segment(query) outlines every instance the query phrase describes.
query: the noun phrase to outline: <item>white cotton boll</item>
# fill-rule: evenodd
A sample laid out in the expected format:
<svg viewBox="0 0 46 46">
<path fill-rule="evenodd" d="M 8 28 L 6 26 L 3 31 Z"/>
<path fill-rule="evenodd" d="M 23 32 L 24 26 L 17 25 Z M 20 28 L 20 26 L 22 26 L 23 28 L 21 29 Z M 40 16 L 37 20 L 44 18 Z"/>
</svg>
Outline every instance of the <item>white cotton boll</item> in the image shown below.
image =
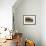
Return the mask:
<svg viewBox="0 0 46 46">
<path fill-rule="evenodd" d="M 10 35 L 10 33 L 8 29 L 6 31 L 6 36 L 9 35 Z"/>
<path fill-rule="evenodd" d="M 17 33 L 18 33 L 17 29 L 16 32 Z"/>
</svg>

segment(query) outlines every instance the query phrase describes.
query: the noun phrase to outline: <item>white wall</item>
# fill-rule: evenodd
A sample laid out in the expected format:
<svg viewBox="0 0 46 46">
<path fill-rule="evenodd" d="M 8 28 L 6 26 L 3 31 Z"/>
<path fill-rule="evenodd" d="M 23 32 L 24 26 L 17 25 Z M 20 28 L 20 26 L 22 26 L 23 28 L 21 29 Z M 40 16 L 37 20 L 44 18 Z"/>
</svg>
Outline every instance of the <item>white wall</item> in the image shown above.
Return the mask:
<svg viewBox="0 0 46 46">
<path fill-rule="evenodd" d="M 12 8 L 13 4 L 17 1 L 15 0 L 0 0 L 0 27 L 6 27 L 10 29 L 12 28 Z"/>
<path fill-rule="evenodd" d="M 40 22 L 41 16 L 41 0 L 22 0 L 22 1 L 21 3 L 21 0 L 20 0 L 21 4 L 20 2 L 19 5 L 17 2 L 17 7 L 15 4 L 13 7 L 14 16 L 15 22 L 14 21 L 15 25 L 15 29 L 19 31 L 17 32 L 21 32 L 25 35 L 23 35 L 25 39 L 26 38 L 31 39 L 35 41 L 36 45 L 37 46 L 41 46 L 41 26 Z M 23 22 L 23 15 L 36 15 L 36 25 L 24 25 Z M 18 1 L 18 2 L 19 2 L 19 1 Z"/>
<path fill-rule="evenodd" d="M 22 0 L 22 3 L 21 0 L 17 2 L 19 2 L 20 3 L 15 3 L 15 5 L 13 7 L 13 11 L 15 19 L 15 23 L 14 21 L 15 25 L 15 29 L 19 31 L 17 32 L 22 32 L 23 33 L 25 38 L 28 37 L 26 38 L 31 39 L 35 41 L 36 46 L 42 46 L 46 46 L 46 27 L 45 29 L 46 25 L 46 12 L 45 14 L 46 10 L 46 1 L 44 0 Z M 23 15 L 33 15 L 31 14 L 36 15 L 36 25 L 23 25 Z M 41 45 L 41 44 L 42 44 L 43 45 Z"/>
<path fill-rule="evenodd" d="M 46 46 L 46 0 L 42 0 L 41 3 L 41 35 L 42 37 L 41 36 L 42 40 L 42 46 Z"/>
</svg>

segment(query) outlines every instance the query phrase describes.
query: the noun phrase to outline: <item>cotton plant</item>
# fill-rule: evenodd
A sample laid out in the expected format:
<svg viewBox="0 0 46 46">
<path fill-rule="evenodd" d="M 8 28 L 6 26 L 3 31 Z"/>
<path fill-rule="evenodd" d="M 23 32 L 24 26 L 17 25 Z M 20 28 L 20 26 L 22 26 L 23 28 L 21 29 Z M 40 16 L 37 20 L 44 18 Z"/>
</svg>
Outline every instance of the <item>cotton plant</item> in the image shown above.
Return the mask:
<svg viewBox="0 0 46 46">
<path fill-rule="evenodd" d="M 5 31 L 5 27 L 1 27 L 0 30 L 0 38 L 5 38 L 5 34 L 6 36 L 4 29 Z"/>
<path fill-rule="evenodd" d="M 11 34 L 10 33 L 9 29 L 8 28 L 6 31 L 6 36 Z"/>
<path fill-rule="evenodd" d="M 0 27 L 0 33 L 1 37 L 5 37 L 9 35 L 12 35 L 13 29 L 9 29 L 5 27 Z"/>
<path fill-rule="evenodd" d="M 0 33 L 2 33 L 3 32 L 5 28 L 4 27 L 0 27 Z"/>
<path fill-rule="evenodd" d="M 0 27 L 0 44 L 2 45 L 4 41 L 5 43 L 6 39 L 6 37 L 5 39 L 6 34 L 4 30 L 5 30 L 5 27 Z"/>
<path fill-rule="evenodd" d="M 4 38 L 9 35 L 10 35 L 10 30 L 9 29 L 4 27 L 0 27 L 0 38 Z"/>
</svg>

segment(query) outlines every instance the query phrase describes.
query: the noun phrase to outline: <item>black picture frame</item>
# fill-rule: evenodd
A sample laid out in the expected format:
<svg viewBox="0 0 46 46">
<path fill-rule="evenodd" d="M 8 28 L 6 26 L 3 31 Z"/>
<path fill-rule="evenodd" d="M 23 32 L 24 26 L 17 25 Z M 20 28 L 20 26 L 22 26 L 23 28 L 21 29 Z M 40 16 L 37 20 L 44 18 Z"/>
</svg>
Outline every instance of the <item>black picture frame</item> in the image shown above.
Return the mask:
<svg viewBox="0 0 46 46">
<path fill-rule="evenodd" d="M 23 24 L 26 25 L 36 25 L 36 15 L 23 15 Z"/>
</svg>

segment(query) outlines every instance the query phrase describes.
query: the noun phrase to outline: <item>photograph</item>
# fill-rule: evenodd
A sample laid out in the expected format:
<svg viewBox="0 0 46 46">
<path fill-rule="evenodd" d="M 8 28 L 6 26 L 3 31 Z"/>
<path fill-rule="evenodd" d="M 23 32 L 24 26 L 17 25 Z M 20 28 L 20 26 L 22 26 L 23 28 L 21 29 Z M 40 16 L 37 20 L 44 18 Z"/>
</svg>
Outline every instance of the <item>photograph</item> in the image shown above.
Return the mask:
<svg viewBox="0 0 46 46">
<path fill-rule="evenodd" d="M 36 16 L 34 15 L 24 15 L 23 18 L 23 23 L 27 25 L 35 25 L 36 23 Z"/>
</svg>

